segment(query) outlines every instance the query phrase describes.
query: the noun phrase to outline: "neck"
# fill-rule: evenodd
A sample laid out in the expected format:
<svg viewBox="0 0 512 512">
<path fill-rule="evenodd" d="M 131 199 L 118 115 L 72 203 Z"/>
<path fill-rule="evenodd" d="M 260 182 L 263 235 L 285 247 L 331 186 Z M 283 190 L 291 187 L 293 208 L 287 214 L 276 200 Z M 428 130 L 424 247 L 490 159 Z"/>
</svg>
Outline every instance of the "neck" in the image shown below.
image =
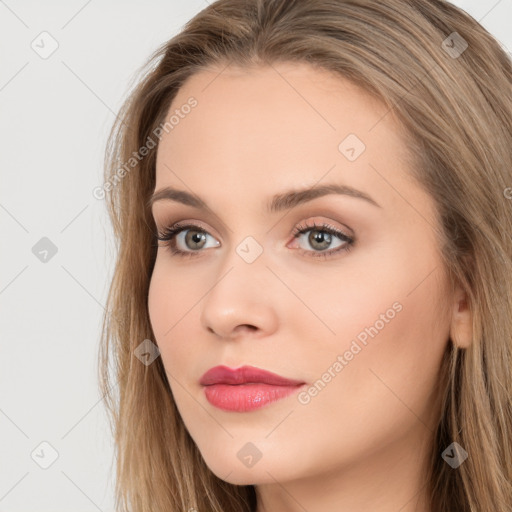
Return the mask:
<svg viewBox="0 0 512 512">
<path fill-rule="evenodd" d="M 409 439 L 404 438 L 383 448 L 378 448 L 337 468 L 333 468 L 310 477 L 287 481 L 279 481 L 272 477 L 273 482 L 255 486 L 258 500 L 257 512 L 374 512 L 430 512 L 427 483 L 425 477 L 425 472 L 430 455 L 432 434 L 421 427 L 416 432 L 410 433 Z"/>
</svg>

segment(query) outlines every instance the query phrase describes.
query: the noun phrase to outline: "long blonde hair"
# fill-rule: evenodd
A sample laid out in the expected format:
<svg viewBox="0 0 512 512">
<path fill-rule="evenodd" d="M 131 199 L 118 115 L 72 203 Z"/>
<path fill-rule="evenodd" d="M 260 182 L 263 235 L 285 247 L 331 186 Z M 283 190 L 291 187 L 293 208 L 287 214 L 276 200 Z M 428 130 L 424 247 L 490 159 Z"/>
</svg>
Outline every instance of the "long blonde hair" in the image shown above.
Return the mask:
<svg viewBox="0 0 512 512">
<path fill-rule="evenodd" d="M 461 350 L 451 339 L 442 365 L 440 392 L 442 411 L 433 446 L 427 483 L 433 512 L 512 512 L 512 134 L 512 63 L 506 52 L 482 26 L 462 10 L 442 0 L 218 0 L 193 17 L 177 35 L 154 52 L 122 108 L 107 143 L 104 192 L 115 236 L 117 257 L 104 318 L 99 363 L 100 386 L 108 408 L 116 451 L 116 509 L 133 512 L 152 511 L 247 512 L 256 510 L 255 486 L 235 486 L 219 479 L 208 469 L 177 411 L 160 357 L 147 367 L 134 357 L 134 350 L 145 339 L 155 340 L 148 316 L 148 289 L 156 255 L 155 226 L 146 204 L 155 187 L 156 144 L 147 155 L 126 167 L 133 153 L 155 141 L 154 131 L 162 122 L 178 90 L 187 78 L 203 68 L 231 63 L 244 66 L 285 62 L 304 62 L 338 73 L 384 102 L 406 132 L 411 158 L 411 173 L 435 200 L 440 219 L 439 242 L 452 285 L 463 284 L 474 320 L 472 346 Z M 468 451 L 468 460 L 453 470 L 440 455 L 454 441 Z"/>
</svg>

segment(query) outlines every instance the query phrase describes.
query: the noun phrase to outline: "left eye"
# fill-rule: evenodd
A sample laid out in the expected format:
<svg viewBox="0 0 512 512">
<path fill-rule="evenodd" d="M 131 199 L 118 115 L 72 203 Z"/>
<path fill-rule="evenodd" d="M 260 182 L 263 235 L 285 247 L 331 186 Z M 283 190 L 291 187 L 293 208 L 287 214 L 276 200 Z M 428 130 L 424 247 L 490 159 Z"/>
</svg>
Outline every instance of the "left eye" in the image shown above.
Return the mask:
<svg viewBox="0 0 512 512">
<path fill-rule="evenodd" d="M 341 251 L 348 251 L 354 242 L 354 239 L 342 232 L 338 229 L 326 224 L 319 226 L 313 223 L 313 226 L 298 226 L 294 232 L 294 237 L 299 238 L 304 234 L 309 232 L 310 233 L 307 239 L 308 244 L 315 250 L 311 256 L 316 257 L 326 257 Z M 341 242 L 334 248 L 332 248 L 328 251 L 323 250 L 330 246 L 334 236 Z M 311 253 L 311 251 L 305 250 L 303 251 L 307 253 Z"/>
</svg>

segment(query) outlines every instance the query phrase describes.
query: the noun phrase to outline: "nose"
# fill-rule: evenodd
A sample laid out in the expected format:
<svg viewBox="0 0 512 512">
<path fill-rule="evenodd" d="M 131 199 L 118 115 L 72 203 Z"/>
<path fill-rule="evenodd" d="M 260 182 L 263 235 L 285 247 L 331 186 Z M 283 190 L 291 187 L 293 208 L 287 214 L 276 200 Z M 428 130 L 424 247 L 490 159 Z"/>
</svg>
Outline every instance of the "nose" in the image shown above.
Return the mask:
<svg viewBox="0 0 512 512">
<path fill-rule="evenodd" d="M 220 339 L 231 340 L 241 336 L 261 337 L 270 335 L 277 329 L 278 321 L 278 303 L 279 291 L 276 287 L 280 284 L 273 273 L 266 267 L 264 253 L 255 261 L 248 263 L 241 258 L 233 249 L 213 278 L 205 297 L 201 303 L 201 325 Z"/>
</svg>

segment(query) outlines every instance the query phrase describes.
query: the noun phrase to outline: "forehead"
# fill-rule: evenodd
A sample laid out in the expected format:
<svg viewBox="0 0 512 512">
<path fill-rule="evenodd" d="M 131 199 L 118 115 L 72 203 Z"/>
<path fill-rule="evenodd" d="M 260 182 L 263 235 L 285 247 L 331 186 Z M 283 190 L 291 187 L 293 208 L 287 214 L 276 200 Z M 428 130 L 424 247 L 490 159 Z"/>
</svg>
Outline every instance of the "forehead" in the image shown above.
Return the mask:
<svg viewBox="0 0 512 512">
<path fill-rule="evenodd" d="M 235 184 L 239 194 L 241 181 L 254 194 L 261 190 L 270 194 L 294 185 L 301 186 L 313 185 L 328 174 L 329 181 L 336 180 L 367 191 L 381 189 L 383 194 L 393 194 L 383 177 L 397 183 L 407 178 L 406 151 L 407 145 L 402 128 L 384 104 L 345 78 L 322 69 L 303 64 L 282 63 L 269 66 L 245 68 L 225 66 L 198 71 L 183 84 L 173 101 L 166 118 L 174 115 L 173 128 L 162 135 L 157 154 L 157 187 L 169 185 L 184 187 L 179 178 L 186 179 L 187 184 L 202 191 L 216 183 L 226 187 Z M 192 99 L 197 103 L 193 108 L 184 108 Z"/>
<path fill-rule="evenodd" d="M 270 66 L 256 66 L 245 68 L 231 66 L 201 70 L 192 75 L 180 88 L 169 110 L 169 114 L 181 108 L 193 96 L 197 101 L 197 105 L 189 116 L 190 120 L 173 130 L 173 140 L 180 143 L 180 134 L 186 136 L 187 126 L 202 129 L 197 136 L 208 130 L 210 137 L 232 129 L 241 137 L 251 136 L 263 142 L 267 133 L 267 140 L 276 132 L 280 132 L 279 142 L 300 141 L 306 134 L 308 139 L 319 137 L 336 140 L 345 133 L 356 133 L 360 139 L 368 139 L 372 130 L 379 124 L 381 129 L 372 134 L 374 140 L 384 130 L 389 140 L 400 128 L 393 118 L 393 113 L 380 101 L 345 78 L 324 69 L 304 64 L 281 63 Z"/>
</svg>

